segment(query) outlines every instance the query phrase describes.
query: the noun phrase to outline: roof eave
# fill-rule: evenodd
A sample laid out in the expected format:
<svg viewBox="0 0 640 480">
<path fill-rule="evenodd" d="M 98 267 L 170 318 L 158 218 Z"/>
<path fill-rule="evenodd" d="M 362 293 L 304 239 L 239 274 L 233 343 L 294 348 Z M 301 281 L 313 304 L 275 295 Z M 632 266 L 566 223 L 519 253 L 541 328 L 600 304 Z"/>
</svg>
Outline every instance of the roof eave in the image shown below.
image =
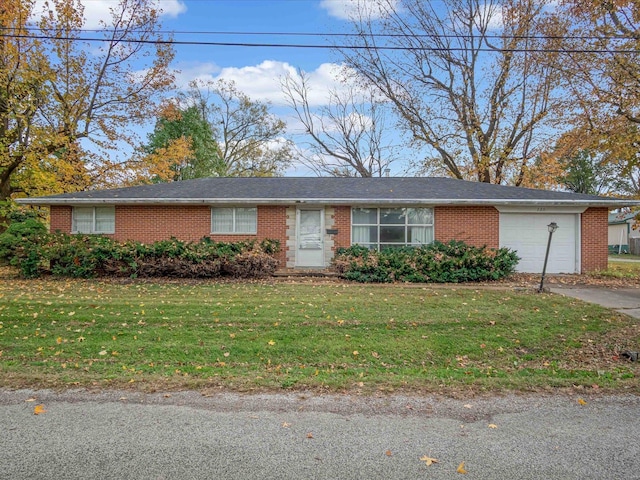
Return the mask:
<svg viewBox="0 0 640 480">
<path fill-rule="evenodd" d="M 611 199 L 601 200 L 578 200 L 532 199 L 464 199 L 448 198 L 444 199 L 378 198 L 301 198 L 297 199 L 291 198 L 162 198 L 158 199 L 142 198 L 26 198 L 16 199 L 17 203 L 25 205 L 57 206 L 62 205 L 99 205 L 104 204 L 115 205 L 210 205 L 223 203 L 230 204 L 277 205 L 309 204 L 314 205 L 381 205 L 400 204 L 423 205 L 463 205 L 496 206 L 506 205 L 521 206 L 531 206 L 535 205 L 553 207 L 581 206 L 588 207 L 601 207 L 616 208 L 632 206 L 640 206 L 640 200 Z"/>
</svg>

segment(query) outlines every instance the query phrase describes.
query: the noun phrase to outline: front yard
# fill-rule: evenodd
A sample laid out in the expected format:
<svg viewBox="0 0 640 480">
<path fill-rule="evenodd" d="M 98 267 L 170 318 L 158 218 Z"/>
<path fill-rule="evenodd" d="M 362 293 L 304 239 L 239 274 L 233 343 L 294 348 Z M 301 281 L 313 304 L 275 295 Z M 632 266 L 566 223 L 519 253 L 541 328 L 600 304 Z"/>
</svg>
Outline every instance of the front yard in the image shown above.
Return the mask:
<svg viewBox="0 0 640 480">
<path fill-rule="evenodd" d="M 4 387 L 63 388 L 133 388 L 147 391 L 181 389 L 256 391 L 290 389 L 361 392 L 435 392 L 454 395 L 462 392 L 546 390 L 561 387 L 640 392 L 640 367 L 618 355 L 624 350 L 637 350 L 640 339 L 638 321 L 610 311 L 561 296 L 533 294 L 531 290 L 412 285 L 363 285 L 339 282 L 315 283 L 291 283 L 280 281 L 245 283 L 42 280 L 25 281 L 13 278 L 0 280 L 0 382 Z"/>
</svg>

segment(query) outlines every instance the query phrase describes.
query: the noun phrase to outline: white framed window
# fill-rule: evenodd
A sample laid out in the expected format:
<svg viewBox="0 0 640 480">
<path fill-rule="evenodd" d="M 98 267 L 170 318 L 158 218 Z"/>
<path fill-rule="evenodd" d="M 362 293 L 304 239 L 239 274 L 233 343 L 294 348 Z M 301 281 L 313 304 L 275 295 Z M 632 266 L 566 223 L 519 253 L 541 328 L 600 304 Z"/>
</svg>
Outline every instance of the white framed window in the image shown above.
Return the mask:
<svg viewBox="0 0 640 480">
<path fill-rule="evenodd" d="M 352 208 L 352 228 L 351 243 L 360 245 L 377 250 L 396 247 L 425 245 L 433 242 L 433 208 L 379 208 L 373 207 L 371 208 Z"/>
<path fill-rule="evenodd" d="M 72 215 L 72 233 L 95 234 L 111 234 L 115 233 L 115 207 L 110 206 L 104 207 L 74 207 Z"/>
<path fill-rule="evenodd" d="M 213 207 L 211 210 L 211 233 L 218 234 L 257 234 L 257 207 Z"/>
</svg>

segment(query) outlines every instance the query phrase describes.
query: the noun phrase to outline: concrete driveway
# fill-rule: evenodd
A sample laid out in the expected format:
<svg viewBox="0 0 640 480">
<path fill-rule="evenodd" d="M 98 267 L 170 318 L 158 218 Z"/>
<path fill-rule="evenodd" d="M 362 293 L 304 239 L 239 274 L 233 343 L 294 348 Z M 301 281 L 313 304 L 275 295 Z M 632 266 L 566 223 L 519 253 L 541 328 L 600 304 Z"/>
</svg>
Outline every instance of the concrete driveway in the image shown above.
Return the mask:
<svg viewBox="0 0 640 480">
<path fill-rule="evenodd" d="M 571 286 L 550 286 L 551 293 L 559 294 L 597 304 L 640 319 L 640 288 L 619 288 L 588 286 L 581 287 Z"/>
</svg>

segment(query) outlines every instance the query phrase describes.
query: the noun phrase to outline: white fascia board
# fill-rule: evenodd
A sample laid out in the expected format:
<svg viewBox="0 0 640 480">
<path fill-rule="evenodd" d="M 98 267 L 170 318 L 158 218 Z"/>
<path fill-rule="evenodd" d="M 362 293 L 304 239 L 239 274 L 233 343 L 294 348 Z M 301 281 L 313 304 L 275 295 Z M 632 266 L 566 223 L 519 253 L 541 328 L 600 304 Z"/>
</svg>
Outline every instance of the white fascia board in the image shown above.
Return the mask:
<svg viewBox="0 0 640 480">
<path fill-rule="evenodd" d="M 611 199 L 599 200 L 533 200 L 511 199 L 425 199 L 412 199 L 340 198 L 304 198 L 300 199 L 282 198 L 163 198 L 159 199 L 137 198 L 55 198 L 38 197 L 16 199 L 17 204 L 32 205 L 99 205 L 103 204 L 116 205 L 189 205 L 238 204 L 267 205 L 292 205 L 296 204 L 333 205 L 387 205 L 400 204 L 427 205 L 431 206 L 442 205 L 493 206 L 500 210 L 506 207 L 528 207 L 532 208 L 551 207 L 574 207 L 578 208 L 599 207 L 617 208 L 628 206 L 640 206 L 640 200 Z"/>
<path fill-rule="evenodd" d="M 495 208 L 501 213 L 538 213 L 542 214 L 547 213 L 556 213 L 579 214 L 583 213 L 588 207 L 586 206 L 551 206 L 547 205 L 541 206 L 526 206 L 504 205 L 500 205 Z"/>
</svg>

